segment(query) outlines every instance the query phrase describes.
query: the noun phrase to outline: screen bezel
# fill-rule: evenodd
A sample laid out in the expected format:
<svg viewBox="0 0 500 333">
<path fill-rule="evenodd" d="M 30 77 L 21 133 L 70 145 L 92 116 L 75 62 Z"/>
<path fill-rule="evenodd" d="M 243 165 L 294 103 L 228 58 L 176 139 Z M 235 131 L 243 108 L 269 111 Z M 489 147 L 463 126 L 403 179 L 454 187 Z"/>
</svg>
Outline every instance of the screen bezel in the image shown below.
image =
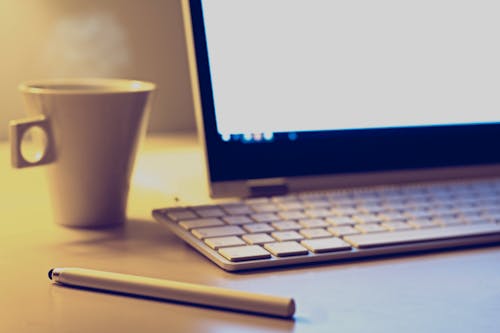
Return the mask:
<svg viewBox="0 0 500 333">
<path fill-rule="evenodd" d="M 209 63 L 209 57 L 205 32 L 201 0 L 190 0 L 191 24 L 196 62 L 199 92 L 210 180 L 213 182 L 280 177 L 344 174 L 427 168 L 496 164 L 500 162 L 500 153 L 495 154 L 495 149 L 500 143 L 500 123 L 467 125 L 426 126 L 414 127 L 329 131 L 312 133 L 300 132 L 296 140 L 278 140 L 248 143 L 239 141 L 224 141 L 217 131 L 214 101 Z"/>
</svg>

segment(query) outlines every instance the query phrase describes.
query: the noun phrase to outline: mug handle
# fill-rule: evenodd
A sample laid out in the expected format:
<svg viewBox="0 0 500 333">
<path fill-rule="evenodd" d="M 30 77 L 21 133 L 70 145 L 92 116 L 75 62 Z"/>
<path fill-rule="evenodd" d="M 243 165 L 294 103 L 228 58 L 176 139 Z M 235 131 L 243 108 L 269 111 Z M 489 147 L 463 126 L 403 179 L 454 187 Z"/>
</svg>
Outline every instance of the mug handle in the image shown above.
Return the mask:
<svg viewBox="0 0 500 333">
<path fill-rule="evenodd" d="M 9 124 L 11 149 L 11 163 L 13 168 L 21 168 L 48 164 L 54 161 L 55 157 L 53 137 L 49 120 L 46 116 L 37 116 L 39 117 L 11 121 Z M 41 157 L 32 162 L 27 160 L 23 155 L 21 149 L 23 138 L 26 132 L 33 127 L 37 127 L 43 130 L 47 139 Z"/>
</svg>

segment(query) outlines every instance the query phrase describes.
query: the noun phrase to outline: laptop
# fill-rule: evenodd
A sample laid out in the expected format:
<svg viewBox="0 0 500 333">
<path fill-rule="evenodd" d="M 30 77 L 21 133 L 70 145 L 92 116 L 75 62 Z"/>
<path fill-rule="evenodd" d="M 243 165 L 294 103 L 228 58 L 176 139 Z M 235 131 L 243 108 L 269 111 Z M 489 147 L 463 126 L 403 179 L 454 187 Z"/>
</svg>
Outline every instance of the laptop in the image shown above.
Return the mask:
<svg viewBox="0 0 500 333">
<path fill-rule="evenodd" d="M 187 0 L 182 2 L 191 78 L 198 129 L 203 144 L 211 197 L 229 200 L 202 206 L 162 207 L 153 211 L 154 218 L 224 270 L 231 271 L 286 266 L 500 243 L 500 49 L 495 42 L 500 25 L 497 15 L 500 4 L 492 2 L 434 0 L 413 2 L 385 1 Z"/>
</svg>

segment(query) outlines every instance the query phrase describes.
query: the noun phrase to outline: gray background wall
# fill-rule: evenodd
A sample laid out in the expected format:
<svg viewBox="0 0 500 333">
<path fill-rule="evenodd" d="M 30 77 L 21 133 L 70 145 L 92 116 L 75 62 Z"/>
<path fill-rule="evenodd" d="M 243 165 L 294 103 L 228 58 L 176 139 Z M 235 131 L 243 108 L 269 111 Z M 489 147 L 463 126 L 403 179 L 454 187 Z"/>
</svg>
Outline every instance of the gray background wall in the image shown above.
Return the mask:
<svg viewBox="0 0 500 333">
<path fill-rule="evenodd" d="M 24 117 L 23 104 L 16 85 L 25 80 L 51 77 L 102 76 L 140 79 L 157 82 L 158 90 L 149 123 L 149 132 L 188 130 L 195 128 L 187 64 L 180 0 L 43 0 L 0 0 L 0 141 L 7 138 L 8 120 Z"/>
</svg>

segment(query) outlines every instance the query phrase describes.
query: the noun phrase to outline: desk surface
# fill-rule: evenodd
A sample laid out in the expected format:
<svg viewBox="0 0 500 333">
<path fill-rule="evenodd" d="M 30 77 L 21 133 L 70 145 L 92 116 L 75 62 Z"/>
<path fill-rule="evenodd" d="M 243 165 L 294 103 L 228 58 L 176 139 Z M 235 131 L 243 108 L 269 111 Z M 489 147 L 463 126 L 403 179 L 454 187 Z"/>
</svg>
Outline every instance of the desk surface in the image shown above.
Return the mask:
<svg viewBox="0 0 500 333">
<path fill-rule="evenodd" d="M 10 169 L 7 143 L 0 143 L 0 332 L 236 332 L 457 332 L 498 332 L 500 325 L 500 246 L 493 247 L 333 264 L 241 273 L 237 274 L 224 272 L 153 221 L 150 209 L 173 204 L 175 196 L 188 203 L 196 203 L 208 200 L 201 151 L 193 135 L 184 134 L 148 138 L 140 151 L 132 183 L 127 222 L 123 227 L 105 230 L 73 230 L 55 225 L 52 220 L 43 167 L 18 170 Z M 297 303 L 297 313 L 293 321 L 88 291 L 57 286 L 48 281 L 47 270 L 57 266 L 75 266 L 148 276 L 285 296 L 293 296 Z"/>
</svg>

